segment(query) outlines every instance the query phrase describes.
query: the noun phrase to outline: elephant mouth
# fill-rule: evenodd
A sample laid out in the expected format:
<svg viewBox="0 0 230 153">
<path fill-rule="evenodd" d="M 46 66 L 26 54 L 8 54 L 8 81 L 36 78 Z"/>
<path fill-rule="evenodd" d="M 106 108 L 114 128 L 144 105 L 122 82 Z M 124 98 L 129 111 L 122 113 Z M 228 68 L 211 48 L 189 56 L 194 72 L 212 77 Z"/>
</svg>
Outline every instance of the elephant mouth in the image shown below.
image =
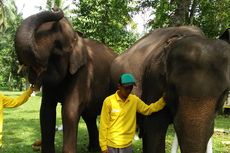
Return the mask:
<svg viewBox="0 0 230 153">
<path fill-rule="evenodd" d="M 46 68 L 40 67 L 39 68 L 31 67 L 32 71 L 35 72 L 35 78 L 34 76 L 32 83 L 33 81 L 32 85 L 34 85 L 38 87 L 41 87 L 42 85 L 42 83 L 43 77 L 46 71 Z"/>
<path fill-rule="evenodd" d="M 27 77 L 28 75 L 28 80 L 32 85 L 33 86 L 40 87 L 42 86 L 42 82 L 44 74 L 46 70 L 46 68 L 41 67 L 37 67 L 27 66 L 22 64 L 22 66 L 21 64 L 17 72 L 17 73 L 21 73 L 21 71 L 24 75 L 26 72 Z"/>
</svg>

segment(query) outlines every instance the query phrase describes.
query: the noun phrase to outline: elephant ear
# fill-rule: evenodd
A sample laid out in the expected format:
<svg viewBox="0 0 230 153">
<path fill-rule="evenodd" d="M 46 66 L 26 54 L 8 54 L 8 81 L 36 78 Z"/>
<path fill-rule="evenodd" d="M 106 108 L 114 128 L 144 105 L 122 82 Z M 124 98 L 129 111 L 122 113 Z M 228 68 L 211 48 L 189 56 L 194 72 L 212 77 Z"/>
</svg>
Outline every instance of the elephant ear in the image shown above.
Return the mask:
<svg viewBox="0 0 230 153">
<path fill-rule="evenodd" d="M 82 31 L 77 31 L 77 33 L 80 37 L 85 38 L 84 33 L 80 32 Z"/>
<path fill-rule="evenodd" d="M 87 51 L 83 44 L 83 40 L 81 39 L 77 39 L 79 40 L 75 40 L 76 42 L 73 47 L 74 48 L 71 54 L 70 53 L 69 67 L 69 71 L 71 75 L 72 73 L 72 75 L 76 73 L 79 69 L 87 63 Z"/>
</svg>

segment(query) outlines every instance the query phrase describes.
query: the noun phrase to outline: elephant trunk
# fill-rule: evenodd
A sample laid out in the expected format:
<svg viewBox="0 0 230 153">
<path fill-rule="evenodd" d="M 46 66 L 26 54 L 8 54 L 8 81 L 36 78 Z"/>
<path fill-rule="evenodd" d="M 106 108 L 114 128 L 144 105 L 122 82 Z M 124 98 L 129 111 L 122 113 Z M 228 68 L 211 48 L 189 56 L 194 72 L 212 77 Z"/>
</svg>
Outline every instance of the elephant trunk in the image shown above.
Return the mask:
<svg viewBox="0 0 230 153">
<path fill-rule="evenodd" d="M 178 139 L 180 146 L 181 152 L 186 153 L 204 153 L 206 152 L 206 148 L 209 138 L 212 136 L 214 128 L 214 122 L 216 107 L 216 103 L 217 99 L 212 97 L 202 98 L 194 98 L 183 96 L 185 97 L 180 97 L 179 100 L 178 110 L 174 120 L 174 126 L 177 133 Z"/>
<path fill-rule="evenodd" d="M 58 21 L 64 17 L 64 15 L 62 11 L 60 10 L 58 11 L 53 12 L 49 11 L 45 11 L 31 16 L 24 20 L 20 26 L 17 30 L 15 38 L 15 48 L 18 58 L 19 62 L 28 66 L 30 66 L 32 62 L 34 62 L 35 59 L 34 59 L 37 55 L 37 49 L 34 36 L 36 31 L 39 27 L 41 25 L 46 22 L 54 21 Z"/>
</svg>

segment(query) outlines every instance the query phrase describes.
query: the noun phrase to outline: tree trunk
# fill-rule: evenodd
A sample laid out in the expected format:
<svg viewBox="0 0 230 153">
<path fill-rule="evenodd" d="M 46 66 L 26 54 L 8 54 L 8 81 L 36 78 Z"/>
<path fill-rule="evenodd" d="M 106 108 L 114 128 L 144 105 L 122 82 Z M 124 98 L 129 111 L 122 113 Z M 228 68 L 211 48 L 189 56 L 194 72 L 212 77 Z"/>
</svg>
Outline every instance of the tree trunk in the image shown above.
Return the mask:
<svg viewBox="0 0 230 153">
<path fill-rule="evenodd" d="M 196 8 L 198 4 L 198 0 L 193 0 L 193 2 L 192 2 L 190 11 L 187 21 L 188 22 L 186 23 L 193 24 L 193 20 Z"/>
<path fill-rule="evenodd" d="M 184 25 L 186 24 L 186 20 L 188 17 L 189 13 L 189 9 L 191 2 L 191 0 L 175 0 L 174 2 L 176 6 L 176 8 L 174 14 L 173 14 L 171 22 L 169 26 L 177 26 Z"/>
</svg>

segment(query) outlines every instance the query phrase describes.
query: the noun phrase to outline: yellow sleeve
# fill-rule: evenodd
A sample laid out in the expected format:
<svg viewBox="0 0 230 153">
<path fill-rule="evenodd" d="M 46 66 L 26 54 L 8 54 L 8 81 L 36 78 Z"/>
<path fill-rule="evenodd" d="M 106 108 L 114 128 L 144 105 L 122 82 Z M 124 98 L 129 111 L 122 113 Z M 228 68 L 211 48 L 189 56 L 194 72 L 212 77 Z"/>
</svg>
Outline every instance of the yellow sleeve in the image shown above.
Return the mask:
<svg viewBox="0 0 230 153">
<path fill-rule="evenodd" d="M 166 103 L 163 97 L 162 96 L 159 100 L 154 103 L 151 103 L 150 105 L 151 113 L 157 112 L 161 110 L 165 107 Z"/>
<path fill-rule="evenodd" d="M 99 135 L 99 141 L 102 152 L 103 151 L 107 150 L 107 137 L 109 122 L 110 107 L 109 102 L 109 98 L 106 98 L 103 103 L 103 104 L 100 117 Z"/>
<path fill-rule="evenodd" d="M 2 95 L 4 96 L 2 98 L 3 102 L 3 107 L 16 107 L 21 105 L 26 102 L 31 95 L 33 91 L 30 87 L 29 89 L 28 89 L 23 93 L 19 96 L 17 97 L 13 97 L 15 98 Z"/>
<path fill-rule="evenodd" d="M 144 102 L 140 100 L 137 107 L 137 111 L 142 114 L 145 115 L 149 115 L 155 112 L 157 112 L 161 110 L 165 107 L 166 104 L 162 96 L 159 100 L 154 103 L 152 103 L 149 105 L 145 104 Z"/>
</svg>

